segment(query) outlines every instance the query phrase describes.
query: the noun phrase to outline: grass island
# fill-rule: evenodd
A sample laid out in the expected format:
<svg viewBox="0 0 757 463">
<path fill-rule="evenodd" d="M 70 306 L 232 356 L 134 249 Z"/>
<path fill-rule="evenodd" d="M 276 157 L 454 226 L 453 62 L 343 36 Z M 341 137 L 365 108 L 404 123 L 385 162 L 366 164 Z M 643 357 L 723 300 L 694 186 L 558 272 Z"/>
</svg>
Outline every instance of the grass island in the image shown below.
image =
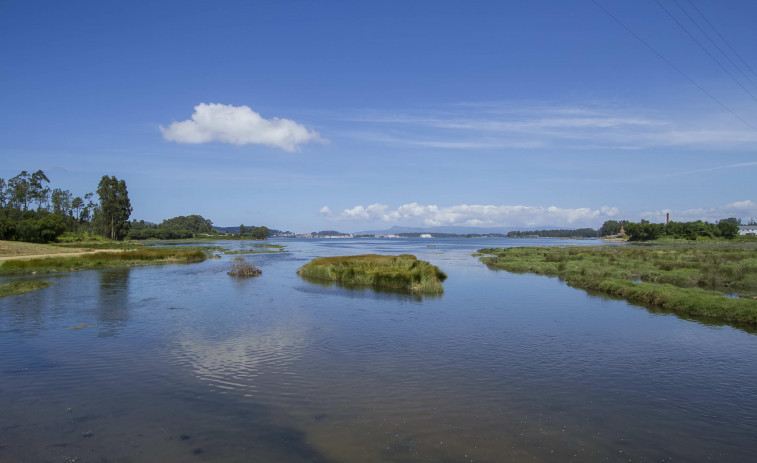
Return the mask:
<svg viewBox="0 0 757 463">
<path fill-rule="evenodd" d="M 443 290 L 442 282 L 446 279 L 447 275 L 437 267 L 427 262 L 419 260 L 414 256 L 406 254 L 397 256 L 368 254 L 363 255 L 315 258 L 296 272 L 305 279 L 323 282 L 332 282 L 347 286 L 361 286 L 379 289 L 405 291 L 426 295 L 441 294 Z"/>
</svg>

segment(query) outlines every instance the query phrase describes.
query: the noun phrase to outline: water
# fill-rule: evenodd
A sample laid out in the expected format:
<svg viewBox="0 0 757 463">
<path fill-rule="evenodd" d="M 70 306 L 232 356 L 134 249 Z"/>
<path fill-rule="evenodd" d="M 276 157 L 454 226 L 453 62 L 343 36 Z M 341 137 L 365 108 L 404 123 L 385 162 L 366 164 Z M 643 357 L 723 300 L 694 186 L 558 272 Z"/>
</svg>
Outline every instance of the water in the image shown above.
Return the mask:
<svg viewBox="0 0 757 463">
<path fill-rule="evenodd" d="M 401 240 L 281 240 L 290 252 L 244 256 L 263 269 L 263 276 L 242 281 L 227 276 L 232 255 L 198 264 L 84 272 L 38 277 L 57 283 L 42 291 L 0 299 L 0 461 L 119 461 L 434 462 L 755 461 L 757 457 L 757 337 L 745 330 L 693 321 L 586 294 L 547 277 L 491 271 L 469 254 L 482 247 L 545 244 L 588 245 L 593 241 L 466 239 Z M 364 253 L 411 253 L 440 267 L 449 275 L 443 296 L 428 298 L 312 284 L 301 280 L 294 271 L 313 257 Z M 223 246 L 248 249 L 254 243 L 222 242 Z"/>
</svg>

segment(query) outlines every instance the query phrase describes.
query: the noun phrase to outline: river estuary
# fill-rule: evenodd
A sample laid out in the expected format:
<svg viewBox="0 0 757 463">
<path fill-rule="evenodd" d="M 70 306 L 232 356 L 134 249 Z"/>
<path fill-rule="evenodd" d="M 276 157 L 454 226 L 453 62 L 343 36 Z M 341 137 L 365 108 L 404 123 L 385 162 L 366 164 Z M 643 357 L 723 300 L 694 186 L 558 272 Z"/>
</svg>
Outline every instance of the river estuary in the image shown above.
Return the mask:
<svg viewBox="0 0 757 463">
<path fill-rule="evenodd" d="M 55 282 L 54 286 L 30 294 L 0 298 L 0 462 L 176 461 L 337 462 L 757 462 L 757 337 L 753 332 L 660 313 L 573 289 L 554 278 L 490 270 L 470 255 L 480 248 L 533 245 L 593 245 L 601 242 L 515 239 L 403 239 L 301 240 L 271 240 L 289 252 L 243 256 L 263 270 L 262 277 L 240 280 L 227 276 L 233 255 L 198 263 L 27 277 Z M 443 297 L 426 297 L 307 283 L 294 272 L 314 257 L 367 253 L 413 254 L 448 273 Z M 253 249 L 254 241 L 212 243 L 235 249 Z"/>
</svg>

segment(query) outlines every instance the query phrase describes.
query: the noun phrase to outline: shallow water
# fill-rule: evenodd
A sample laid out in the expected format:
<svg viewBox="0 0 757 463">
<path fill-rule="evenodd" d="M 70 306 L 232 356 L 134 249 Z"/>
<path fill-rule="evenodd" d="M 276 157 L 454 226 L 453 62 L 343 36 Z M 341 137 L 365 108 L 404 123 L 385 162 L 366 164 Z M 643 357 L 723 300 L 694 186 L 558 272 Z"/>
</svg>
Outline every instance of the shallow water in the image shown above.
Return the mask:
<svg viewBox="0 0 757 463">
<path fill-rule="evenodd" d="M 226 275 L 233 255 L 196 264 L 85 272 L 39 277 L 57 284 L 44 290 L 0 300 L 0 461 L 275 461 L 279 462 L 556 461 L 757 461 L 757 336 L 734 327 L 710 325 L 586 294 L 547 277 L 489 270 L 469 254 L 482 247 L 559 244 L 590 245 L 594 241 L 479 239 L 438 239 L 357 240 L 281 240 L 289 253 L 244 255 L 264 271 L 261 277 L 239 281 Z M 295 270 L 314 257 L 365 253 L 411 253 L 438 266 L 449 275 L 443 296 L 428 298 L 312 284 L 299 279 Z M 248 249 L 255 243 L 221 242 L 222 246 Z"/>
</svg>

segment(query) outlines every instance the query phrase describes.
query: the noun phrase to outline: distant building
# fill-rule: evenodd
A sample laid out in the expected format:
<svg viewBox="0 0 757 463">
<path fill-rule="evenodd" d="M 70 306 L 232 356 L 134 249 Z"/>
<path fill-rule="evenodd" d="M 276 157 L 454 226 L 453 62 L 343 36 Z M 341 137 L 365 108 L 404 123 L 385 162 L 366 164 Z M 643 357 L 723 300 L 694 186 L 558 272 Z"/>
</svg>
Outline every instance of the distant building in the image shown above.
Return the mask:
<svg viewBox="0 0 757 463">
<path fill-rule="evenodd" d="M 432 238 L 432 235 L 430 234 L 422 234 L 421 233 L 420 238 Z"/>
<path fill-rule="evenodd" d="M 749 235 L 753 236 L 757 235 L 757 225 L 741 225 L 743 226 L 739 226 L 739 235 Z"/>
</svg>

